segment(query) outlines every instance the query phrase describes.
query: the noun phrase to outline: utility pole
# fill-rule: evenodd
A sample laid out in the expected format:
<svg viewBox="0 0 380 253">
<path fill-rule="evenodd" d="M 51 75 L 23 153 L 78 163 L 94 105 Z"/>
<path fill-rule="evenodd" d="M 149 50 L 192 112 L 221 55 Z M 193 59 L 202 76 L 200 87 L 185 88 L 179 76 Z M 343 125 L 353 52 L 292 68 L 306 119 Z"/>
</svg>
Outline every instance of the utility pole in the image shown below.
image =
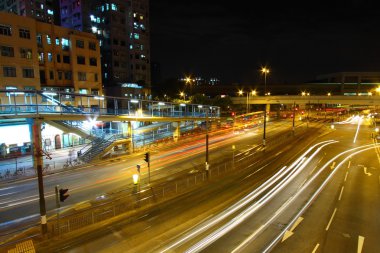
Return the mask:
<svg viewBox="0 0 380 253">
<path fill-rule="evenodd" d="M 43 160 L 42 162 L 41 135 L 41 121 L 38 119 L 34 119 L 32 128 L 33 134 L 34 153 L 33 151 L 34 159 L 34 164 L 37 171 L 38 181 L 39 197 L 39 201 L 41 221 L 41 227 L 42 233 L 44 236 L 47 232 L 47 228 L 46 207 L 44 194 L 43 175 L 42 170 L 42 166 Z"/>
<path fill-rule="evenodd" d="M 208 173 L 209 167 L 209 151 L 208 149 L 210 148 L 208 147 L 209 145 L 208 127 L 208 109 L 206 109 L 206 155 L 205 168 Z"/>
</svg>

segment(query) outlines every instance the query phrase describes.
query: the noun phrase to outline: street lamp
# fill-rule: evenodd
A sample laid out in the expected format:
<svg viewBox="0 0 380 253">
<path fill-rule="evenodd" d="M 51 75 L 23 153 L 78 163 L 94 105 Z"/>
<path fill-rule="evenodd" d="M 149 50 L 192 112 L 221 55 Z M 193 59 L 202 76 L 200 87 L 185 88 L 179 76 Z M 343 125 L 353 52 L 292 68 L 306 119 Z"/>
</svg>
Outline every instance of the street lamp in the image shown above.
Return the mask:
<svg viewBox="0 0 380 253">
<path fill-rule="evenodd" d="M 264 75 L 264 95 L 266 95 L 266 79 L 267 79 L 266 77 L 269 72 L 269 69 L 265 67 L 264 66 L 261 70 L 261 71 Z"/>
<path fill-rule="evenodd" d="M 186 94 L 184 92 L 180 92 L 180 96 L 183 97 L 184 100 L 186 100 Z"/>
<path fill-rule="evenodd" d="M 264 114 L 264 119 L 263 136 L 263 145 L 265 148 L 266 144 L 266 105 L 265 103 Z M 261 71 L 264 75 L 264 95 L 266 95 L 266 77 L 269 72 L 269 69 L 265 67 L 264 66 L 261 70 Z"/>
<path fill-rule="evenodd" d="M 255 96 L 257 92 L 255 91 L 257 90 L 254 90 L 250 92 L 246 92 L 246 113 L 249 113 L 250 110 L 249 105 L 249 98 L 250 94 L 253 96 Z M 243 90 L 239 90 L 238 93 L 240 96 L 244 94 L 244 91 Z"/>
<path fill-rule="evenodd" d="M 193 79 L 192 81 L 191 77 L 188 76 L 184 78 L 185 84 L 190 86 L 190 97 L 192 94 L 192 85 Z"/>
</svg>

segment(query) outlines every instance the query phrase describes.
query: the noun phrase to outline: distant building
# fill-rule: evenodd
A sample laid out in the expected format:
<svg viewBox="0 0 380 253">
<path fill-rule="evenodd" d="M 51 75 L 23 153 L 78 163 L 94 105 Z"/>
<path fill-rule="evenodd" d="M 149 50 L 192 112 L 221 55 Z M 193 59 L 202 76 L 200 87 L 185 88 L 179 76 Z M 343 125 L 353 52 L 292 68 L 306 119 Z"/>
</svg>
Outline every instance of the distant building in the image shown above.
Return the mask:
<svg viewBox="0 0 380 253">
<path fill-rule="evenodd" d="M 380 72 L 337 72 L 339 73 L 334 73 L 322 75 L 317 76 L 316 80 L 307 83 L 317 86 L 320 85 L 329 86 L 339 93 L 343 95 L 366 95 L 370 92 L 373 92 L 380 84 Z"/>
<path fill-rule="evenodd" d="M 42 22 L 55 23 L 55 17 L 59 17 L 58 6 L 58 1 L 54 0 L 40 0 L 36 1 L 28 0 L 0 0 L 0 11 L 12 13 L 22 16 L 30 17 Z"/>
<path fill-rule="evenodd" d="M 107 95 L 122 96 L 126 96 L 130 97 L 136 94 L 142 97 L 148 98 L 151 93 L 150 40 L 149 15 L 149 0 L 115 0 L 111 1 L 107 0 L 103 1 L 91 0 L 86 1 L 82 0 L 61 0 L 60 7 L 61 22 L 62 26 L 95 34 L 100 41 L 102 60 L 102 72 L 103 82 Z"/>
<path fill-rule="evenodd" d="M 37 21 L 32 18 L 24 17 L 4 12 L 0 12 L 0 48 L 1 52 L 0 57 L 0 89 L 17 89 L 36 90 L 59 91 L 101 95 L 102 93 L 102 83 L 100 63 L 100 55 L 99 42 L 93 34 L 73 30 Z"/>
</svg>

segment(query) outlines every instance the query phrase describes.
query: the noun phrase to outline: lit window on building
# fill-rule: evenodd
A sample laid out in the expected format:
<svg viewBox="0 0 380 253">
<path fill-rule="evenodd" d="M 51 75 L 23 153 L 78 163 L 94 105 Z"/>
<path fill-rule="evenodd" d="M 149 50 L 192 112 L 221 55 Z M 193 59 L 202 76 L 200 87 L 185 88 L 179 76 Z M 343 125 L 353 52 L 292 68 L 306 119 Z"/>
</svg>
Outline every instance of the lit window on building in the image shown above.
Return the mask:
<svg viewBox="0 0 380 253">
<path fill-rule="evenodd" d="M 24 48 L 20 48 L 20 56 L 21 58 L 32 59 L 32 49 Z"/>
<path fill-rule="evenodd" d="M 97 33 L 97 27 L 93 26 L 92 27 L 92 31 L 93 33 Z"/>
<path fill-rule="evenodd" d="M 48 9 L 47 12 L 48 15 L 54 15 L 54 11 L 50 9 Z"/>
<path fill-rule="evenodd" d="M 37 43 L 38 45 L 42 45 L 42 35 L 41 34 L 37 34 L 36 37 Z"/>
<path fill-rule="evenodd" d="M 88 90 L 86 89 L 80 89 L 79 92 L 81 94 L 88 94 Z"/>
<path fill-rule="evenodd" d="M 134 39 L 139 39 L 139 34 L 138 33 L 134 33 Z"/>
<path fill-rule="evenodd" d="M 40 52 L 38 58 L 39 59 L 39 63 L 44 63 L 44 53 L 42 52 Z"/>
<path fill-rule="evenodd" d="M 111 9 L 115 11 L 117 11 L 117 7 L 115 3 L 114 5 L 112 2 L 111 7 Z"/>
<path fill-rule="evenodd" d="M 57 38 L 56 36 L 55 43 L 57 46 L 60 45 L 60 40 L 58 36 Z"/>
<path fill-rule="evenodd" d="M 49 52 L 48 55 L 48 61 L 51 62 L 53 61 L 53 58 L 52 53 Z"/>
<path fill-rule="evenodd" d="M 51 37 L 48 35 L 46 35 L 46 39 L 48 44 L 50 45 L 51 43 Z"/>
<path fill-rule="evenodd" d="M 62 49 L 64 50 L 69 48 L 69 40 L 65 38 L 62 38 L 61 41 Z"/>
</svg>

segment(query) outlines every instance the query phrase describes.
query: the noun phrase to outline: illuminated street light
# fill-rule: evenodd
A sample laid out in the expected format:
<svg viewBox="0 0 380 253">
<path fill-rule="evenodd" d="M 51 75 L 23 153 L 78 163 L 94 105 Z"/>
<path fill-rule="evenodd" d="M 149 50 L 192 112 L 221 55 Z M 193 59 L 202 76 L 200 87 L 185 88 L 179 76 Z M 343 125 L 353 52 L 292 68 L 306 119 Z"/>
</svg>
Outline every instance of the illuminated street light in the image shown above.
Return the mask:
<svg viewBox="0 0 380 253">
<path fill-rule="evenodd" d="M 255 96 L 257 94 L 256 90 L 254 90 L 250 92 L 246 92 L 247 101 L 246 102 L 246 113 L 249 113 L 250 110 L 249 105 L 249 97 L 250 95 Z M 238 93 L 240 96 L 244 94 L 245 92 L 243 90 L 239 90 Z"/>
<path fill-rule="evenodd" d="M 331 93 L 329 92 L 328 91 L 327 96 L 331 96 Z"/>
<path fill-rule="evenodd" d="M 263 145 L 265 148 L 266 144 L 266 120 L 267 122 L 266 117 L 266 106 L 265 104 L 264 113 L 264 119 L 263 136 Z M 261 71 L 264 75 L 264 95 L 266 95 L 266 84 L 267 74 L 269 73 L 269 69 L 265 67 L 264 66 L 261 70 Z"/>
<path fill-rule="evenodd" d="M 183 97 L 184 100 L 186 100 L 186 94 L 184 92 L 180 92 L 180 96 Z"/>
</svg>

